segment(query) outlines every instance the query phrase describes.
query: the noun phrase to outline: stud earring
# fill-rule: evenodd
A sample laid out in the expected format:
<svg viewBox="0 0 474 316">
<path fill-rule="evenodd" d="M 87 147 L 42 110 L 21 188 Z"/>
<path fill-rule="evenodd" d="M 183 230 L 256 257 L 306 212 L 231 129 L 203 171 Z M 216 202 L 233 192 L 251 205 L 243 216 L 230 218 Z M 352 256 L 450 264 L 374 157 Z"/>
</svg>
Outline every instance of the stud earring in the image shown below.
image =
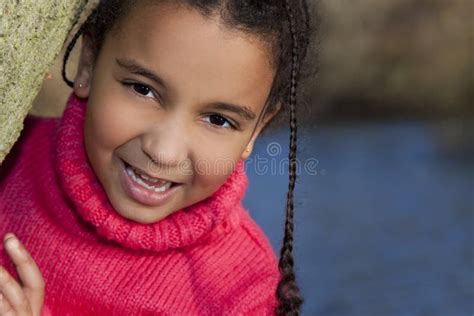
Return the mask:
<svg viewBox="0 0 474 316">
<path fill-rule="evenodd" d="M 79 88 L 83 88 L 85 86 L 81 83 L 79 83 Z"/>
<path fill-rule="evenodd" d="M 246 152 L 250 152 L 250 148 L 248 146 L 246 149 Z"/>
</svg>

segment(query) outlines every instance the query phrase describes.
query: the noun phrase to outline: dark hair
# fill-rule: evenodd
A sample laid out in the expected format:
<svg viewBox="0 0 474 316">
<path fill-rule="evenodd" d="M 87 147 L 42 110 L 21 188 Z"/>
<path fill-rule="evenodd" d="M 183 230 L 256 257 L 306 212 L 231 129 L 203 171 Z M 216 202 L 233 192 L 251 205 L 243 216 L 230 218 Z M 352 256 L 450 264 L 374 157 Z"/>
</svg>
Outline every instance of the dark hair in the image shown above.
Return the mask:
<svg viewBox="0 0 474 316">
<path fill-rule="evenodd" d="M 295 279 L 293 252 L 293 232 L 294 228 L 293 217 L 294 211 L 293 194 L 296 180 L 297 120 L 296 115 L 297 93 L 297 87 L 300 76 L 301 65 L 306 55 L 312 30 L 311 30 L 306 0 L 176 0 L 170 2 L 186 5 L 196 9 L 205 16 L 218 15 L 226 26 L 259 36 L 269 44 L 273 53 L 271 60 L 277 71 L 269 97 L 261 116 L 272 109 L 280 102 L 282 106 L 289 105 L 290 140 L 289 151 L 289 183 L 287 197 L 285 226 L 283 243 L 280 254 L 279 265 L 281 276 L 276 293 L 280 304 L 275 311 L 279 315 L 298 315 L 303 301 Z M 72 88 L 73 84 L 66 76 L 66 65 L 70 54 L 78 38 L 83 34 L 91 36 L 95 57 L 99 53 L 106 34 L 126 17 L 127 12 L 135 5 L 137 1 L 123 0 L 101 0 L 84 23 L 73 37 L 65 52 L 62 72 L 64 81 Z M 170 0 L 155 0 L 159 2 Z"/>
</svg>

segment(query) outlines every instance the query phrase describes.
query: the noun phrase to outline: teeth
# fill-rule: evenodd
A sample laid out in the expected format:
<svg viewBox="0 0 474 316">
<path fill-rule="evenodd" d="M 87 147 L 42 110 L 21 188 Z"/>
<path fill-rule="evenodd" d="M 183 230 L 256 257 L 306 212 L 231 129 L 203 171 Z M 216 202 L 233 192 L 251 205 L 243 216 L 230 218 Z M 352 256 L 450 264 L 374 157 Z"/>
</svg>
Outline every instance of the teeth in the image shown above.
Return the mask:
<svg viewBox="0 0 474 316">
<path fill-rule="evenodd" d="M 150 177 L 145 174 L 140 174 L 141 177 L 148 181 L 155 183 L 159 181 L 158 179 Z"/>
<path fill-rule="evenodd" d="M 172 182 L 168 181 L 161 186 L 157 187 L 149 185 L 141 180 L 139 176 L 137 176 L 130 166 L 127 166 L 126 169 L 127 174 L 137 183 L 146 188 L 150 190 L 152 190 L 156 192 L 163 192 L 170 188 L 171 184 L 171 183 Z M 149 181 L 154 182 L 158 182 L 158 179 L 152 178 L 149 177 L 145 175 L 141 175 L 143 178 Z"/>
</svg>

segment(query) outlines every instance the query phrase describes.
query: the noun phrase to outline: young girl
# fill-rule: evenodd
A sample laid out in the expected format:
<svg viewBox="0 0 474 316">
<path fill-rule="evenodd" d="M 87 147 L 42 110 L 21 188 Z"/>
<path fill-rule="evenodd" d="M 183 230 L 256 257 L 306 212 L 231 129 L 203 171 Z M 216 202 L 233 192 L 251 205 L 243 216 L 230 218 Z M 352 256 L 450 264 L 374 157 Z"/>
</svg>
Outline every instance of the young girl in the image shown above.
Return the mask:
<svg viewBox="0 0 474 316">
<path fill-rule="evenodd" d="M 5 251 L 0 251 L 0 315 L 222 315 L 298 315 L 302 302 L 293 271 L 293 192 L 296 174 L 296 88 L 300 66 L 308 46 L 309 24 L 306 1 L 216 1 L 146 1 L 102 0 L 87 19 L 67 49 L 64 65 L 79 36 L 83 35 L 80 63 L 74 83 L 64 78 L 74 89 L 61 119 L 27 116 L 22 135 L 0 170 L 0 233 L 5 236 Z M 290 113 L 290 178 L 284 239 L 278 264 L 267 238 L 241 205 L 247 185 L 244 161 L 250 154 L 257 137 L 272 118 L 288 105 Z"/>
</svg>

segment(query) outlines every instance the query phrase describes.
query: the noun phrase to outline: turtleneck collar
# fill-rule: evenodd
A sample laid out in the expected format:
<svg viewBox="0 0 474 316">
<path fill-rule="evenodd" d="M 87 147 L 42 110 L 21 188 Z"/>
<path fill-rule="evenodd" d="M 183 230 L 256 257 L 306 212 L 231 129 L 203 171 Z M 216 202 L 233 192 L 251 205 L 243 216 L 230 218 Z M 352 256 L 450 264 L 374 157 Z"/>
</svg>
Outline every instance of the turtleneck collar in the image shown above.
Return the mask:
<svg viewBox="0 0 474 316">
<path fill-rule="evenodd" d="M 243 160 L 239 161 L 234 170 L 223 185 L 211 196 L 186 208 L 177 211 L 156 223 L 148 224 L 142 224 L 125 218 L 116 212 L 107 197 L 106 193 L 95 174 L 86 153 L 84 141 L 84 123 L 87 104 L 87 100 L 78 99 L 73 93 L 69 99 L 63 115 L 59 123 L 56 145 L 56 163 L 59 177 L 67 195 L 72 201 L 79 215 L 87 221 L 94 225 L 99 235 L 129 248 L 159 251 L 187 246 L 197 242 L 226 232 L 238 223 L 239 217 L 237 210 L 245 193 L 248 182 Z"/>
</svg>

